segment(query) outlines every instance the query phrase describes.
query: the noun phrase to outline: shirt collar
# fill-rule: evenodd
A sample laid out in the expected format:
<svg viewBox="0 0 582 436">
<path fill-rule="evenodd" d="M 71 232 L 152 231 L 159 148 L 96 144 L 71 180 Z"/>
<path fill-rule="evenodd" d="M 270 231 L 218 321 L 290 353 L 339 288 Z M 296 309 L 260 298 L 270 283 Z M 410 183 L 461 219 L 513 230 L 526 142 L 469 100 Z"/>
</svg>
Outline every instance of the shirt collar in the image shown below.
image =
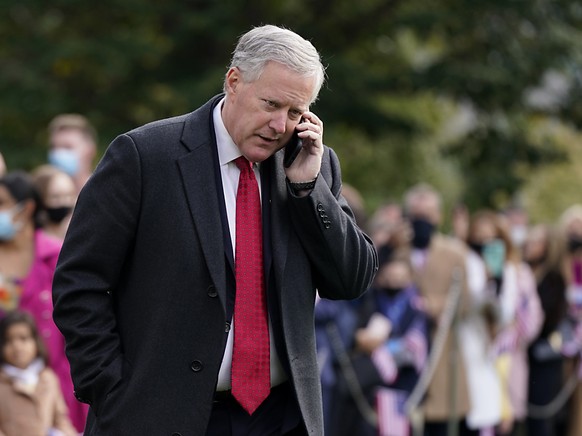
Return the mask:
<svg viewBox="0 0 582 436">
<path fill-rule="evenodd" d="M 224 124 L 221 114 L 222 107 L 226 98 L 223 98 L 215 107 L 213 111 L 213 120 L 220 166 L 226 165 L 242 155 L 239 148 L 233 141 Z M 260 164 L 255 162 L 254 166 L 260 168 Z"/>
</svg>

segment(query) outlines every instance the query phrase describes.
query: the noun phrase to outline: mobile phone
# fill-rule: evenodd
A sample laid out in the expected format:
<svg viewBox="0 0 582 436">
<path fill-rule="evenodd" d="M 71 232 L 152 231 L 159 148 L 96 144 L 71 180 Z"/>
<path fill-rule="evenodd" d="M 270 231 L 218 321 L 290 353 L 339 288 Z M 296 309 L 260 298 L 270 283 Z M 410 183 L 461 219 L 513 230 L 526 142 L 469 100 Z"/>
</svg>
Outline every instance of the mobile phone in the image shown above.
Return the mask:
<svg viewBox="0 0 582 436">
<path fill-rule="evenodd" d="M 289 168 L 292 164 L 298 155 L 302 148 L 303 144 L 302 139 L 298 137 L 298 132 L 296 128 L 289 142 L 285 145 L 284 156 L 284 167 Z M 300 122 L 300 123 L 304 122 L 303 117 Z"/>
</svg>

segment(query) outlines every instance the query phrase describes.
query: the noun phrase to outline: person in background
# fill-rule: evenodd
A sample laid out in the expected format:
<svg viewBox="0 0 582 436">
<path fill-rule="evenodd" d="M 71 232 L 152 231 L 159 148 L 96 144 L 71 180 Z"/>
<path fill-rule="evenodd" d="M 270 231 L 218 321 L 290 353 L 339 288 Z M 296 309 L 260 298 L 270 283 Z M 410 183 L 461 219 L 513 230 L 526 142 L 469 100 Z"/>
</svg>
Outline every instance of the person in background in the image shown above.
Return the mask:
<svg viewBox="0 0 582 436">
<path fill-rule="evenodd" d="M 451 234 L 455 237 L 462 241 L 466 241 L 467 239 L 468 230 L 470 218 L 470 213 L 468 208 L 466 204 L 462 202 L 459 202 L 454 205 L 452 212 L 452 219 L 451 217 L 452 225 Z"/>
<path fill-rule="evenodd" d="M 419 290 L 429 321 L 429 336 L 432 342 L 436 334 L 438 326 L 443 324 L 443 316 L 450 316 L 445 309 L 451 290 L 460 288 L 460 296 L 458 301 L 454 301 L 457 308 L 450 313 L 451 319 L 463 319 L 467 312 L 469 304 L 469 293 L 467 285 L 466 262 L 466 246 L 460 241 L 440 234 L 437 230 L 442 220 L 442 207 L 440 194 L 430 186 L 425 184 L 412 186 L 405 194 L 405 212 L 412 229 L 412 238 L 406 250 L 412 264 L 414 281 Z M 465 418 L 471 406 L 468 390 L 465 364 L 458 349 L 456 322 L 447 333 L 442 352 L 438 357 L 434 374 L 429 383 L 425 400 L 422 405 L 425 418 L 425 436 L 446 435 L 449 421 L 457 422 L 460 435 L 470 434 Z M 456 371 L 452 375 L 450 367 L 455 367 Z"/>
<path fill-rule="evenodd" d="M 399 203 L 391 201 L 385 203 L 376 209 L 369 222 L 368 229 L 371 237 L 378 251 L 379 259 L 380 263 L 382 263 L 391 257 L 394 251 L 401 247 L 408 245 L 411 237 L 411 231 L 409 223 L 404 219 L 402 207 Z"/>
<path fill-rule="evenodd" d="M 0 153 L 0 177 L 4 176 L 7 170 L 6 164 L 3 156 L 1 152 Z"/>
<path fill-rule="evenodd" d="M 563 349 L 566 360 L 566 376 L 568 377 L 577 372 L 580 376 L 580 356 L 582 349 L 582 204 L 574 204 L 566 209 L 561 215 L 558 221 L 558 235 L 565 241 L 567 253 L 564 257 L 562 271 L 566 284 L 566 295 L 568 310 L 568 315 L 574 324 L 574 335 L 572 340 L 563 345 Z M 580 411 L 582 407 L 582 384 L 578 383 L 577 387 L 571 399 L 568 412 L 569 418 L 567 436 L 577 436 L 582 434 L 582 415 Z"/>
<path fill-rule="evenodd" d="M 77 401 L 74 396 L 69 364 L 65 354 L 65 343 L 62 335 L 53 322 L 53 308 L 51 296 L 52 279 L 61 247 L 61 241 L 48 235 L 40 228 L 39 217 L 40 212 L 38 195 L 34 188 L 30 175 L 22 171 L 13 171 L 0 178 L 0 313 L 16 309 L 30 313 L 33 317 L 43 340 L 47 346 L 50 366 L 57 375 L 73 422 L 79 431 L 82 431 L 86 413 L 86 406 Z"/>
<path fill-rule="evenodd" d="M 527 348 L 539 332 L 543 321 L 543 315 L 534 277 L 530 267 L 522 262 L 520 254 L 511 241 L 508 230 L 499 214 L 488 210 L 482 210 L 474 213 L 469 227 L 468 244 L 483 260 L 486 266 L 488 298 L 491 302 L 491 309 L 485 314 L 489 319 L 490 330 L 494 339 L 493 350 L 502 393 L 501 412 L 501 422 L 497 430 L 500 435 L 517 434 L 519 428 L 525 420 L 527 412 L 528 379 Z"/>
<path fill-rule="evenodd" d="M 97 135 L 96 131 L 87 118 L 79 114 L 60 114 L 52 119 L 48 126 L 49 144 L 48 163 L 60 169 L 70 175 L 74 180 L 78 193 L 92 174 L 94 161 L 97 153 Z"/>
<path fill-rule="evenodd" d="M 362 422 L 362 426 L 344 434 L 354 434 L 363 435 L 367 433 L 371 435 L 392 436 L 409 434 L 411 429 L 404 405 L 417 382 L 428 352 L 428 328 L 426 315 L 422 309 L 422 304 L 412 278 L 412 269 L 408 257 L 395 254 L 379 268 L 373 289 L 363 297 L 364 301 L 360 310 L 360 326 L 355 333 L 354 345 L 357 350 L 369 356 L 382 382 L 372 392 L 375 407 L 378 418 L 377 430 L 373 431 Z"/>
<path fill-rule="evenodd" d="M 529 379 L 528 399 L 530 404 L 538 406 L 546 406 L 556 398 L 564 383 L 564 358 L 561 345 L 571 339 L 573 325 L 568 316 L 566 294 L 566 285 L 562 270 L 566 249 L 563 239 L 559 237 L 555 228 L 547 223 L 534 226 L 529 230 L 523 246 L 523 258 L 533 270 L 544 315 L 544 320 L 540 333 L 530 346 L 528 351 Z M 564 409 L 555 415 L 547 417 L 529 416 L 527 420 L 527 436 L 558 436 L 566 434 Z"/>
<path fill-rule="evenodd" d="M 32 171 L 33 182 L 36 189 L 40 196 L 41 206 L 42 210 L 40 214 L 43 229 L 46 233 L 63 241 L 69 223 L 73 208 L 77 198 L 77 189 L 73 179 L 70 175 L 50 165 L 43 165 Z"/>
<path fill-rule="evenodd" d="M 62 394 L 60 384 L 55 374 L 47 365 L 47 354 L 33 318 L 25 312 L 14 311 L 7 314 L 0 322 L 0 434 L 4 436 L 74 436 L 78 434 L 69 420 L 67 407 Z"/>
<path fill-rule="evenodd" d="M 333 328 L 338 334 L 344 348 L 350 347 L 357 320 L 357 314 L 356 310 L 359 301 L 323 299 L 317 296 L 314 315 L 318 365 L 319 366 L 322 389 L 322 397 L 324 424 L 324 433 L 331 436 L 335 433 L 334 425 L 338 415 L 333 411 L 337 406 L 337 384 L 338 380 L 337 365 L 337 358 L 332 344 L 329 329 Z M 350 185 L 344 183 L 341 192 L 354 214 L 354 219 L 360 228 L 365 228 L 367 217 L 364 201 L 358 190 Z"/>
<path fill-rule="evenodd" d="M 529 216 L 526 209 L 518 203 L 516 203 L 504 210 L 502 215 L 506 218 L 508 229 L 512 244 L 516 249 L 521 251 L 527 235 L 529 226 Z"/>
<path fill-rule="evenodd" d="M 343 183 L 341 191 L 342 195 L 346 200 L 352 211 L 354 215 L 354 219 L 360 228 L 365 229 L 367 228 L 368 220 L 364 199 L 359 191 L 353 186 L 349 184 Z"/>
<path fill-rule="evenodd" d="M 91 404 L 85 435 L 169 434 L 208 435 L 322 435 L 323 418 L 313 319 L 316 296 L 331 299 L 355 299 L 367 291 L 377 270 L 377 256 L 372 243 L 356 223 L 342 192 L 340 164 L 335 152 L 323 143 L 324 124 L 311 109 L 325 78 L 319 53 L 310 42 L 290 30 L 266 24 L 252 29 L 240 37 L 224 79 L 224 92 L 190 113 L 148 124 L 116 137 L 79 196 L 63 246 L 53 284 L 54 318 L 65 337 L 78 399 Z M 284 157 L 289 149 L 299 152 L 292 163 Z M 295 131 L 302 144 L 297 149 L 291 141 Z"/>
<path fill-rule="evenodd" d="M 493 331 L 495 327 L 494 316 L 497 304 L 496 299 L 488 289 L 489 275 L 486 265 L 481 255 L 481 250 L 479 246 L 469 241 L 470 248 L 467 252 L 466 263 L 470 298 L 468 314 L 460 321 L 459 330 L 460 347 L 466 368 L 471 406 L 466 419 L 468 428 L 476 435 L 493 435 L 495 427 L 501 423 L 501 384 L 495 364 L 495 357 L 493 351 L 494 335 Z M 472 222 L 469 214 L 463 221 L 463 240 L 474 241 L 478 236 L 479 228 Z"/>
</svg>

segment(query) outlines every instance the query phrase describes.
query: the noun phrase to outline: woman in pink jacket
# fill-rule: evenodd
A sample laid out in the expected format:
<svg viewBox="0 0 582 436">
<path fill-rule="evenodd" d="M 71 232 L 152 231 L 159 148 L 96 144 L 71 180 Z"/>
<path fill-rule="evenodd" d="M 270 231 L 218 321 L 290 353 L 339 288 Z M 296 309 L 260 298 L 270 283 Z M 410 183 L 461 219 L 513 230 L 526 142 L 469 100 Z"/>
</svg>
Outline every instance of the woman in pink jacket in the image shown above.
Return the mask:
<svg viewBox="0 0 582 436">
<path fill-rule="evenodd" d="M 512 243 L 505 223 L 497 213 L 487 210 L 480 210 L 472 216 L 469 231 L 468 244 L 481 258 L 484 263 L 487 279 L 485 293 L 488 297 L 489 303 L 482 309 L 487 320 L 492 344 L 489 354 L 495 360 L 501 391 L 500 406 L 501 422 L 496 433 L 502 435 L 511 434 L 514 426 L 521 427 L 527 415 L 528 379 L 529 369 L 527 359 L 527 348 L 539 333 L 543 320 L 543 314 L 537 290 L 535 278 L 529 266 L 521 260 L 520 254 Z"/>
<path fill-rule="evenodd" d="M 63 338 L 52 319 L 52 279 L 61 245 L 60 241 L 48 236 L 38 228 L 37 218 L 39 210 L 38 196 L 27 173 L 17 171 L 0 178 L 0 318 L 6 312 L 17 308 L 32 315 L 48 350 L 50 366 L 58 377 L 73 423 L 78 430 L 82 431 L 86 415 L 86 406 L 78 402 L 74 397 L 69 365 L 65 355 Z"/>
</svg>

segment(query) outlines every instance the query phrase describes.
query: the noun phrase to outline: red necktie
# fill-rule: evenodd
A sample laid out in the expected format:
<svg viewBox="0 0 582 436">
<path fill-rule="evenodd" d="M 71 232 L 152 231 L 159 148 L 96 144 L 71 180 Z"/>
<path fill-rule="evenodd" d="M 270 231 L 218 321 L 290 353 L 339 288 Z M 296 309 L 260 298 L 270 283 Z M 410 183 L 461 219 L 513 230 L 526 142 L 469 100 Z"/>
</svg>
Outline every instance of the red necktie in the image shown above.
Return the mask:
<svg viewBox="0 0 582 436">
<path fill-rule="evenodd" d="M 232 394 L 249 414 L 253 413 L 270 393 L 270 348 L 263 264 L 262 227 L 260 197 L 257 181 L 250 162 L 242 156 L 234 160 L 240 171 L 240 175 L 236 201 L 236 238 L 235 261 L 236 294 L 234 312 L 234 343 L 231 372 Z"/>
</svg>

